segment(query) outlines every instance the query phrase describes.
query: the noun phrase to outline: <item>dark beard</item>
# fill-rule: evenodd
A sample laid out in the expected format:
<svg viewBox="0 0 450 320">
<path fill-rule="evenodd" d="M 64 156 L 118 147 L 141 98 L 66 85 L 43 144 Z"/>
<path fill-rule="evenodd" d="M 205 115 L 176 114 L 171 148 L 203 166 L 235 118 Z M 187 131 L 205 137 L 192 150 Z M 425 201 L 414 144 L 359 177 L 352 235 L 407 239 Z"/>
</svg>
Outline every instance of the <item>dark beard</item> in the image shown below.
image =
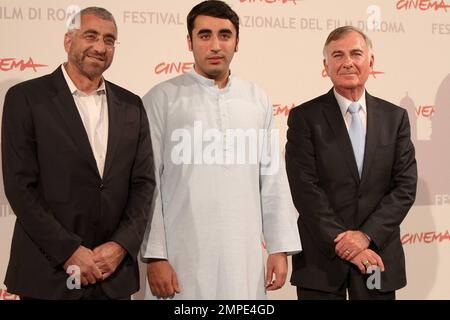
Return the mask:
<svg viewBox="0 0 450 320">
<path fill-rule="evenodd" d="M 101 65 L 100 63 L 87 62 L 88 56 L 84 53 L 81 59 L 77 57 L 76 58 L 74 62 L 78 69 L 81 74 L 91 80 L 95 79 L 102 76 L 103 72 L 107 70 L 109 68 L 110 64 Z"/>
</svg>

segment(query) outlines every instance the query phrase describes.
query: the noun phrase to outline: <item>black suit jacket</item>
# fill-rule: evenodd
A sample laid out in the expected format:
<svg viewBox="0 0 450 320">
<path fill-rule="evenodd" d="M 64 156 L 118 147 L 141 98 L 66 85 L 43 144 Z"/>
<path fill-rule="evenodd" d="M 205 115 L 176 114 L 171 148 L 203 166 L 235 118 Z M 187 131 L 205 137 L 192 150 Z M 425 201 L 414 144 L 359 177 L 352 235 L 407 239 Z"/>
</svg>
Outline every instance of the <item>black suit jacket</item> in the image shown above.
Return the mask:
<svg viewBox="0 0 450 320">
<path fill-rule="evenodd" d="M 406 280 L 404 254 L 400 238 L 400 224 L 415 200 L 417 177 L 417 171 L 414 147 L 410 139 L 410 128 L 407 112 L 403 109 L 366 93 L 367 119 L 367 127 L 363 171 L 360 179 L 349 135 L 339 106 L 332 90 L 291 110 L 288 120 L 286 155 L 287 171 L 294 203 L 299 213 L 298 223 L 303 249 L 301 253 L 293 257 L 293 270 L 291 282 L 295 285 L 318 290 L 333 292 L 342 286 L 351 267 L 356 267 L 336 256 L 334 239 L 338 234 L 347 230 L 361 230 L 372 238 L 370 247 L 381 256 L 386 268 L 381 277 L 381 291 L 391 291 L 406 286 Z"/>
<path fill-rule="evenodd" d="M 49 299 L 77 299 L 83 294 L 83 290 L 68 290 L 66 283 L 68 276 L 63 269 L 64 263 L 81 244 L 91 249 L 108 241 L 115 241 L 126 249 L 127 254 L 115 273 L 101 283 L 103 291 L 111 298 L 128 296 L 140 289 L 137 256 L 150 213 L 150 207 L 154 189 L 153 159 L 148 120 L 140 98 L 119 86 L 106 81 L 109 121 L 109 133 L 103 180 L 99 174 L 88 137 L 72 96 L 60 68 L 51 74 L 18 84 L 6 93 L 2 123 L 2 156 L 5 193 L 17 218 L 13 235 L 11 251 L 5 282 L 10 292 L 34 298 Z"/>
</svg>

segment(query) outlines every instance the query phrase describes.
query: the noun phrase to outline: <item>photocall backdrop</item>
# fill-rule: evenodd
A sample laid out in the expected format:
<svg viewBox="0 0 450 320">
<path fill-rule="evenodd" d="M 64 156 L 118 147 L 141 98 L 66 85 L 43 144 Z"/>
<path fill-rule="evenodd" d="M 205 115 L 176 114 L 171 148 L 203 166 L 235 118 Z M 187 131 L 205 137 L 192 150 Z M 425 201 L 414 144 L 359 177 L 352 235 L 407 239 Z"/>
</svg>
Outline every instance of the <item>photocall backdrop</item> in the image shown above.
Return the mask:
<svg viewBox="0 0 450 320">
<path fill-rule="evenodd" d="M 322 54 L 323 43 L 330 31 L 339 26 L 350 24 L 364 30 L 374 42 L 375 68 L 367 84 L 367 90 L 373 95 L 381 97 L 407 109 L 412 127 L 412 138 L 416 148 L 419 174 L 419 183 L 416 203 L 402 224 L 401 235 L 406 254 L 408 285 L 398 292 L 398 299 L 449 299 L 450 241 L 449 229 L 450 187 L 450 154 L 449 145 L 450 121 L 450 0 L 313 0 L 227 0 L 241 18 L 239 51 L 235 56 L 231 66 L 232 72 L 242 78 L 254 81 L 268 93 L 273 104 L 273 111 L 284 147 L 289 109 L 329 90 L 332 83 L 323 71 Z M 193 58 L 187 47 L 186 15 L 198 1 L 188 0 L 67 1 L 63 0 L 0 0 L 0 105 L 2 109 L 5 92 L 14 84 L 49 73 L 66 60 L 63 39 L 68 19 L 76 9 L 94 5 L 108 8 L 116 18 L 120 44 L 116 50 L 113 64 L 105 74 L 107 79 L 143 96 L 156 84 L 191 69 L 193 65 Z M 3 283 L 7 265 L 15 217 L 4 195 L 2 182 L 0 184 L 0 300 L 19 299 L 16 295 L 9 294 Z M 288 283 L 283 289 L 269 294 L 270 299 L 296 299 L 295 288 Z M 136 300 L 142 298 L 142 291 L 135 295 Z"/>
</svg>

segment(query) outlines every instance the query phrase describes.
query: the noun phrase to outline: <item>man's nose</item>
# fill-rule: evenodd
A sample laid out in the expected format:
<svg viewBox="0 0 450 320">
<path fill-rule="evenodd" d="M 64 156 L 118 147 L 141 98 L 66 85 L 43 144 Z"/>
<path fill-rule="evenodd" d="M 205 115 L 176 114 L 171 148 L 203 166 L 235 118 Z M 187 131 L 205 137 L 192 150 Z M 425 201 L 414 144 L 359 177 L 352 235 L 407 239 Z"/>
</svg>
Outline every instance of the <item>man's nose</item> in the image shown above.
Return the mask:
<svg viewBox="0 0 450 320">
<path fill-rule="evenodd" d="M 99 38 L 95 41 L 93 47 L 95 50 L 96 51 L 100 53 L 105 53 L 106 51 L 106 46 L 103 39 Z"/>
<path fill-rule="evenodd" d="M 211 39 L 211 50 L 216 52 L 219 51 L 220 51 L 220 42 L 217 36 L 213 36 Z"/>
<path fill-rule="evenodd" d="M 344 64 L 343 67 L 348 69 L 353 67 L 353 59 L 352 61 L 351 57 L 347 57 L 345 61 L 344 60 Z"/>
</svg>

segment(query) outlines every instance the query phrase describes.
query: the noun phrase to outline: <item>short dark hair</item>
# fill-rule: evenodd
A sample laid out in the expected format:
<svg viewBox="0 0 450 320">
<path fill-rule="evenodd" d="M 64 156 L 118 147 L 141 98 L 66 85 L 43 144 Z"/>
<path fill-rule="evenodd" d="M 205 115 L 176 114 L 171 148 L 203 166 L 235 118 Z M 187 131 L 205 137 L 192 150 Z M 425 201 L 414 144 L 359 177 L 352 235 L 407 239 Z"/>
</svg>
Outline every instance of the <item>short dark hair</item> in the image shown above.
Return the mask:
<svg viewBox="0 0 450 320">
<path fill-rule="evenodd" d="M 198 4 L 192 8 L 187 17 L 187 25 L 189 37 L 192 39 L 192 32 L 194 28 L 194 23 L 197 16 L 202 15 L 218 18 L 230 20 L 236 30 L 237 38 L 239 37 L 239 18 L 236 12 L 232 10 L 230 6 L 223 1 L 215 0 L 207 0 Z"/>
</svg>

